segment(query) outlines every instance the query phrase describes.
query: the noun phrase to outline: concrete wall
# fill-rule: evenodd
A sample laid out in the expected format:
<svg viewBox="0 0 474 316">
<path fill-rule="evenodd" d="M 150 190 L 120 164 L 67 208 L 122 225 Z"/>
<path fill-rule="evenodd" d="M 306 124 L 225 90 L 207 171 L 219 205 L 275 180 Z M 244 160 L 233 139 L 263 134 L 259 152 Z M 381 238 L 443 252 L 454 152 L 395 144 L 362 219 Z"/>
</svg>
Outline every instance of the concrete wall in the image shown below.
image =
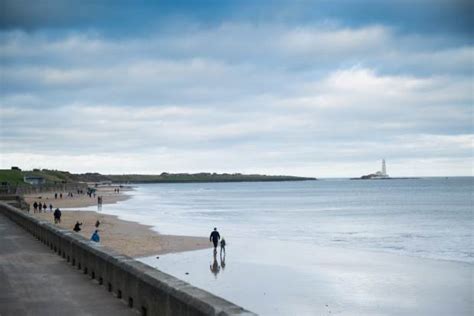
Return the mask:
<svg viewBox="0 0 474 316">
<path fill-rule="evenodd" d="M 74 193 L 77 189 L 87 190 L 88 185 L 85 183 L 43 183 L 45 184 L 40 184 L 28 186 L 17 186 L 10 189 L 11 193 L 19 195 L 28 194 L 39 194 L 47 192 L 68 192 L 70 191 Z"/>
<path fill-rule="evenodd" d="M 0 212 L 22 227 L 81 272 L 88 275 L 97 281 L 98 286 L 102 286 L 118 298 L 124 300 L 132 308 L 136 309 L 143 315 L 183 315 L 187 316 L 202 315 L 256 315 L 225 300 L 193 286 L 183 281 L 148 266 L 129 257 L 115 253 L 68 230 L 61 229 L 47 222 L 39 220 L 26 213 L 3 202 L 0 202 Z"/>
<path fill-rule="evenodd" d="M 29 204 L 27 203 L 26 202 L 23 197 L 16 195 L 1 195 L 0 193 L 0 201 L 2 201 L 8 204 L 17 208 L 28 212 L 29 210 Z"/>
</svg>

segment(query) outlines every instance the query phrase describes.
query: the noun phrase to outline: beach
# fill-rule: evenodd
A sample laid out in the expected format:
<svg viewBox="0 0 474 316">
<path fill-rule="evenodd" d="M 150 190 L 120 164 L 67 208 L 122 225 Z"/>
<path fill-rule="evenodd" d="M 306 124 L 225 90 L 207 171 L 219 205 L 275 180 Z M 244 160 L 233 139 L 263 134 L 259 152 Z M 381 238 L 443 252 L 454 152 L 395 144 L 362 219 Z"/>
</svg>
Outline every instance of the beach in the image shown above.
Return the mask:
<svg viewBox="0 0 474 316">
<path fill-rule="evenodd" d="M 95 229 L 96 220 L 100 222 L 98 229 L 102 245 L 123 254 L 133 257 L 139 257 L 202 249 L 210 247 L 209 239 L 202 237 L 168 235 L 160 234 L 149 226 L 130 221 L 120 219 L 116 216 L 104 214 L 99 211 L 86 211 L 74 210 L 74 208 L 79 208 L 97 205 L 97 198 L 91 198 L 84 194 L 73 194 L 73 197 L 67 197 L 67 193 L 63 193 L 63 199 L 54 199 L 54 193 L 43 193 L 25 196 L 25 200 L 31 205 L 36 201 L 54 205 L 53 211 L 57 206 L 62 212 L 60 227 L 72 230 L 76 222 L 82 223 L 80 234 L 85 238 L 89 239 Z M 96 196 L 103 196 L 103 204 L 111 204 L 129 199 L 129 195 L 123 192 L 115 193 L 113 189 L 117 187 L 100 187 L 97 192 Z M 31 206 L 30 214 L 38 218 L 54 223 L 53 212 L 33 213 L 33 207 Z"/>
<path fill-rule="evenodd" d="M 472 315 L 472 279 L 473 257 L 469 241 L 472 235 L 471 179 L 423 179 L 380 181 L 325 180 L 303 182 L 265 183 L 147 184 L 139 185 L 131 193 L 132 199 L 116 204 L 104 205 L 102 212 L 155 227 L 160 233 L 207 236 L 215 226 L 227 242 L 225 257 L 219 250 L 215 257 L 210 249 L 139 258 L 143 262 L 235 303 L 261 315 L 283 316 L 290 315 Z"/>
<path fill-rule="evenodd" d="M 30 204 L 30 212 L 33 212 L 33 204 L 35 201 L 39 203 L 45 203 L 49 207 L 50 203 L 55 208 L 79 208 L 97 205 L 97 197 L 101 196 L 103 199 L 103 204 L 110 204 L 129 199 L 131 197 L 125 193 L 133 189 L 130 187 L 121 187 L 109 185 L 111 186 L 98 186 L 95 196 L 93 194 L 90 198 L 84 191 L 83 195 L 76 192 L 72 192 L 72 197 L 68 196 L 68 192 L 61 192 L 58 191 L 58 197 L 55 199 L 55 192 L 47 192 L 31 194 L 28 194 L 24 196 L 26 202 Z M 62 193 L 62 198 L 59 197 L 59 193 Z M 118 188 L 119 192 L 113 191 Z"/>
<path fill-rule="evenodd" d="M 449 178 L 382 181 L 365 181 L 335 180 L 277 183 L 141 184 L 123 194 L 130 197 L 115 203 L 104 204 L 99 211 L 96 205 L 64 211 L 62 226 L 71 230 L 76 220 L 84 221 L 84 237 L 89 238 L 96 220 L 101 220 L 101 244 L 133 257 L 153 267 L 262 315 L 282 316 L 295 315 L 472 315 L 472 283 L 473 255 L 469 241 L 472 237 L 471 178 Z M 207 238 L 214 226 L 227 241 L 226 254 L 219 251 L 214 255 Z M 52 221 L 52 213 L 35 215 Z M 198 238 L 177 235 L 206 236 Z"/>
</svg>

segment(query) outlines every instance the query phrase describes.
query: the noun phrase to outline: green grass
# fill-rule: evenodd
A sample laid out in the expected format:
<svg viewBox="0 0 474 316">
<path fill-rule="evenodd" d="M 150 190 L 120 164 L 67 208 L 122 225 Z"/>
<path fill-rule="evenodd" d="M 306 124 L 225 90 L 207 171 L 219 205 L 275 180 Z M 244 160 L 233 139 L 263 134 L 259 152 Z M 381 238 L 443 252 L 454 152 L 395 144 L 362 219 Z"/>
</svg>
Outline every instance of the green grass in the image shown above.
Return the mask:
<svg viewBox="0 0 474 316">
<path fill-rule="evenodd" d="M 0 169 L 0 183 L 7 182 L 12 185 L 24 184 L 23 183 L 23 174 L 22 172 L 18 170 Z"/>
<path fill-rule="evenodd" d="M 76 182 L 75 176 L 68 172 L 53 170 L 49 170 L 45 169 L 36 171 L 24 171 L 4 169 L 0 169 L 0 183 L 6 182 L 11 185 L 27 185 L 23 180 L 25 176 L 34 176 L 43 177 L 47 183 Z"/>
<path fill-rule="evenodd" d="M 75 180 L 74 176 L 69 173 L 69 172 L 54 170 L 43 169 L 39 171 L 27 171 L 23 172 L 24 175 L 29 176 L 37 176 L 42 177 L 47 181 L 45 182 L 49 183 L 74 182 Z"/>
<path fill-rule="evenodd" d="M 97 173 L 77 174 L 72 174 L 66 171 L 50 170 L 46 169 L 30 171 L 8 170 L 0 170 L 0 183 L 5 182 L 11 185 L 29 185 L 23 182 L 23 176 L 36 176 L 45 178 L 47 184 L 68 183 L 81 181 L 92 182 L 96 182 L 110 180 L 114 182 L 131 183 L 178 183 L 201 182 L 230 182 L 253 181 L 287 181 L 314 180 L 314 178 L 310 178 L 287 176 L 247 175 L 236 173 L 232 174 L 200 173 L 191 174 L 185 173 L 174 174 L 164 173 L 157 175 L 139 175 L 135 174 L 121 175 L 102 175 Z"/>
</svg>

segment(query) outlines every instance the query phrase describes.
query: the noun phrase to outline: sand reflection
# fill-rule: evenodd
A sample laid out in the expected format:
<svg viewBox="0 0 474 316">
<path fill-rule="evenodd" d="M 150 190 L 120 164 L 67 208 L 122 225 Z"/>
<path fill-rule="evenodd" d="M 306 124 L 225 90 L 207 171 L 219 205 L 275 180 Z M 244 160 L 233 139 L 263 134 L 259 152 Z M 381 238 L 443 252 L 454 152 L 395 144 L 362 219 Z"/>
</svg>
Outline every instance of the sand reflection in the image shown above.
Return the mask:
<svg viewBox="0 0 474 316">
<path fill-rule="evenodd" d="M 215 249 L 213 252 L 213 262 L 210 266 L 210 270 L 214 275 L 216 279 L 219 273 L 221 268 L 217 260 L 217 252 Z"/>
</svg>

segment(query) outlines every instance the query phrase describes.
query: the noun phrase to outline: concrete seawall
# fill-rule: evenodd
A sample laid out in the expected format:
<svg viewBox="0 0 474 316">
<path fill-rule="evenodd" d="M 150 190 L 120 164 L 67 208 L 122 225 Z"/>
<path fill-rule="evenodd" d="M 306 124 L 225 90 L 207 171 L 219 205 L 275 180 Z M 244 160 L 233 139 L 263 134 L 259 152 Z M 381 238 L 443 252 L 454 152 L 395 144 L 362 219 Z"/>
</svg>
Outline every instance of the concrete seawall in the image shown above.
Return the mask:
<svg viewBox="0 0 474 316">
<path fill-rule="evenodd" d="M 143 315 L 184 315 L 188 316 L 201 315 L 255 315 L 255 314 L 225 300 L 169 275 L 148 266 L 129 257 L 115 253 L 70 231 L 61 229 L 47 222 L 39 220 L 24 212 L 3 202 L 0 202 L 0 212 L 23 228 L 81 272 L 96 280 L 99 286 L 127 303 L 129 307 L 137 310 Z"/>
</svg>

